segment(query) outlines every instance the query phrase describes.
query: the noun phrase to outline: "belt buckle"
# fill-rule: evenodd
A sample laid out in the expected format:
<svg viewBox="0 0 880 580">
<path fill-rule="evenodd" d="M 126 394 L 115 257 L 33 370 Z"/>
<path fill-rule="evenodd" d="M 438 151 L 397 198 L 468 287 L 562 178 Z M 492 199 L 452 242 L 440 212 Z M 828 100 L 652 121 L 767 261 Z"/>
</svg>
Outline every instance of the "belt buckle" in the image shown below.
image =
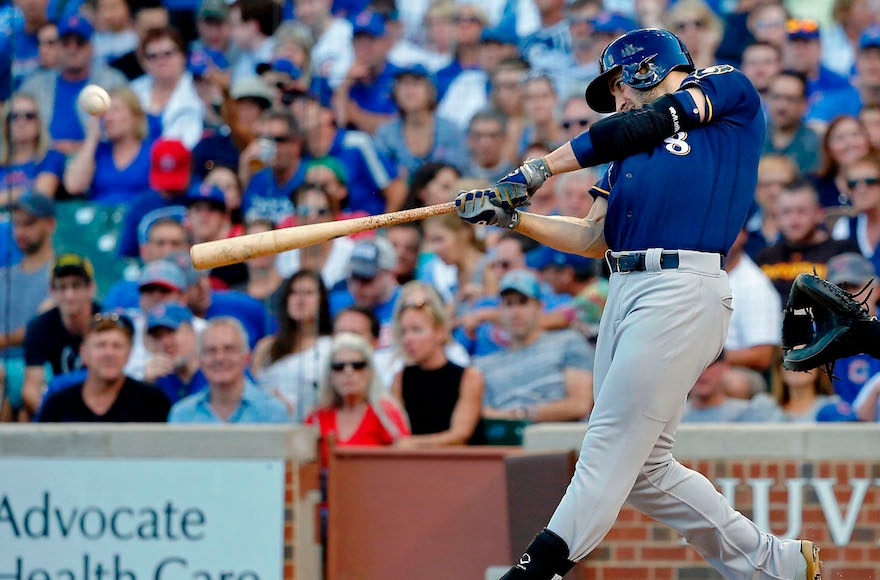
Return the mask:
<svg viewBox="0 0 880 580">
<path fill-rule="evenodd" d="M 621 252 L 617 259 L 618 274 L 626 275 L 632 273 L 638 264 L 638 256 L 628 252 Z M 624 267 L 628 268 L 624 272 Z"/>
</svg>

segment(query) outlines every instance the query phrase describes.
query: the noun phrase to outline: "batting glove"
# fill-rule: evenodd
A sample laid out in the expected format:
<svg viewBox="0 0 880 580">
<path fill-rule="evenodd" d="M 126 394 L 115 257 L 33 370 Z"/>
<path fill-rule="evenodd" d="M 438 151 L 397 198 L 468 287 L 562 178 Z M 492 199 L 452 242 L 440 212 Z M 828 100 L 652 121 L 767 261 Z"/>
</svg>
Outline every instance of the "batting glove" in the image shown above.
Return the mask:
<svg viewBox="0 0 880 580">
<path fill-rule="evenodd" d="M 519 221 L 519 215 L 516 210 L 502 207 L 494 203 L 497 194 L 494 189 L 460 191 L 455 201 L 459 216 L 464 220 L 470 223 L 480 225 L 493 225 L 511 229 L 515 228 Z"/>
<path fill-rule="evenodd" d="M 528 204 L 530 198 L 543 184 L 551 175 L 550 169 L 545 160 L 541 159 L 530 159 L 499 181 L 495 188 L 497 193 L 496 204 L 506 209 L 510 209 Z"/>
</svg>

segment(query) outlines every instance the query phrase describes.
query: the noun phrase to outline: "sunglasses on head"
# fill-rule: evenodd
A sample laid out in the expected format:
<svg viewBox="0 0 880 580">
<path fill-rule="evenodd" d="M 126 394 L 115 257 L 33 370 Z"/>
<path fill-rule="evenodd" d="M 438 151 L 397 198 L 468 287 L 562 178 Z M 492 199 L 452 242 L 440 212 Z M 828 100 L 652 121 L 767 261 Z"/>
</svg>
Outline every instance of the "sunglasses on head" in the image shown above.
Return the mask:
<svg viewBox="0 0 880 580">
<path fill-rule="evenodd" d="M 28 111 L 24 112 L 10 112 L 8 115 L 8 121 L 11 122 L 17 120 L 36 120 L 38 117 L 37 113 L 33 111 Z"/>
<path fill-rule="evenodd" d="M 872 186 L 880 184 L 880 178 L 876 177 L 868 177 L 864 178 L 855 179 L 851 180 L 847 180 L 847 185 L 850 190 L 855 189 L 858 185 L 863 184 L 867 186 Z"/>
<path fill-rule="evenodd" d="M 358 361 L 333 361 L 331 364 L 331 369 L 336 372 L 341 372 L 347 367 L 351 367 L 353 370 L 358 371 L 364 370 L 367 366 L 367 362 L 363 360 Z"/>
<path fill-rule="evenodd" d="M 561 125 L 564 130 L 568 130 L 576 126 L 582 128 L 587 128 L 591 123 L 590 119 L 577 119 L 575 120 L 566 120 L 561 123 Z"/>
<path fill-rule="evenodd" d="M 130 335 L 134 335 L 134 324 L 128 316 L 114 312 L 103 312 L 94 315 L 90 323 L 90 328 L 94 330 L 105 330 L 113 328 L 118 328 Z"/>
</svg>

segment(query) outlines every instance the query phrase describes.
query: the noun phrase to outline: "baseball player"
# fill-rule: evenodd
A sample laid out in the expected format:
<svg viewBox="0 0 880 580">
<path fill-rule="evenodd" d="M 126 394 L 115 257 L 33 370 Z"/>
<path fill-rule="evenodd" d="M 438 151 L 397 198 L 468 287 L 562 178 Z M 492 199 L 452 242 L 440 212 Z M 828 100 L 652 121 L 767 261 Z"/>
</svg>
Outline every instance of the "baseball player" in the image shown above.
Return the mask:
<svg viewBox="0 0 880 580">
<path fill-rule="evenodd" d="M 721 353 L 732 310 L 724 257 L 744 223 L 753 198 L 765 127 L 758 93 L 743 74 L 726 64 L 696 71 L 685 45 L 671 32 L 644 28 L 624 35 L 607 45 L 600 58 L 600 75 L 586 88 L 586 101 L 596 112 L 617 112 L 541 159 L 530 159 L 491 189 L 461 192 L 455 201 L 462 220 L 514 229 L 558 250 L 593 257 L 604 256 L 612 273 L 595 356 L 595 405 L 573 479 L 550 521 L 502 580 L 550 580 L 560 578 L 597 546 L 612 526 L 624 502 L 677 530 L 726 579 L 819 579 L 818 549 L 809 541 L 783 540 L 766 533 L 729 505 L 704 476 L 679 464 L 670 453 L 688 393 L 700 374 Z M 610 162 L 612 166 L 590 191 L 596 200 L 586 218 L 550 217 L 517 211 L 550 175 Z"/>
</svg>

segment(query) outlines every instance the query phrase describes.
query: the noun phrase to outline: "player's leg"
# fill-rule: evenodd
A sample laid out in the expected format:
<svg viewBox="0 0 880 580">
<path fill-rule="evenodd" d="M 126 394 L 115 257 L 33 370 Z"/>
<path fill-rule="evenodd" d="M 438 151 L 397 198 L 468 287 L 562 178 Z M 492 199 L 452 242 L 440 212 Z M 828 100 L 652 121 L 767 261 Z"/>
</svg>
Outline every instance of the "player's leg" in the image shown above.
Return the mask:
<svg viewBox="0 0 880 580">
<path fill-rule="evenodd" d="M 693 272 L 612 276 L 610 295 L 620 301 L 603 315 L 604 332 L 600 331 L 597 359 L 598 371 L 595 404 L 574 477 L 547 527 L 569 547 L 568 561 L 576 562 L 588 554 L 608 532 L 667 422 L 679 414 L 691 385 L 720 350 L 726 333 L 730 310 L 721 301 L 729 292 L 727 281 L 716 265 L 710 276 Z M 546 580 L 554 577 L 513 570 L 504 578 Z M 603 353 L 610 348 L 611 362 L 605 374 Z"/>
<path fill-rule="evenodd" d="M 637 479 L 626 502 L 647 515 L 677 530 L 700 555 L 726 578 L 759 579 L 766 580 L 804 578 L 804 573 L 796 577 L 800 565 L 805 565 L 799 541 L 784 541 L 772 535 L 764 533 L 750 520 L 732 508 L 727 501 L 703 475 L 678 463 L 671 454 L 675 431 L 680 419 L 680 414 L 667 424 Z"/>
</svg>

